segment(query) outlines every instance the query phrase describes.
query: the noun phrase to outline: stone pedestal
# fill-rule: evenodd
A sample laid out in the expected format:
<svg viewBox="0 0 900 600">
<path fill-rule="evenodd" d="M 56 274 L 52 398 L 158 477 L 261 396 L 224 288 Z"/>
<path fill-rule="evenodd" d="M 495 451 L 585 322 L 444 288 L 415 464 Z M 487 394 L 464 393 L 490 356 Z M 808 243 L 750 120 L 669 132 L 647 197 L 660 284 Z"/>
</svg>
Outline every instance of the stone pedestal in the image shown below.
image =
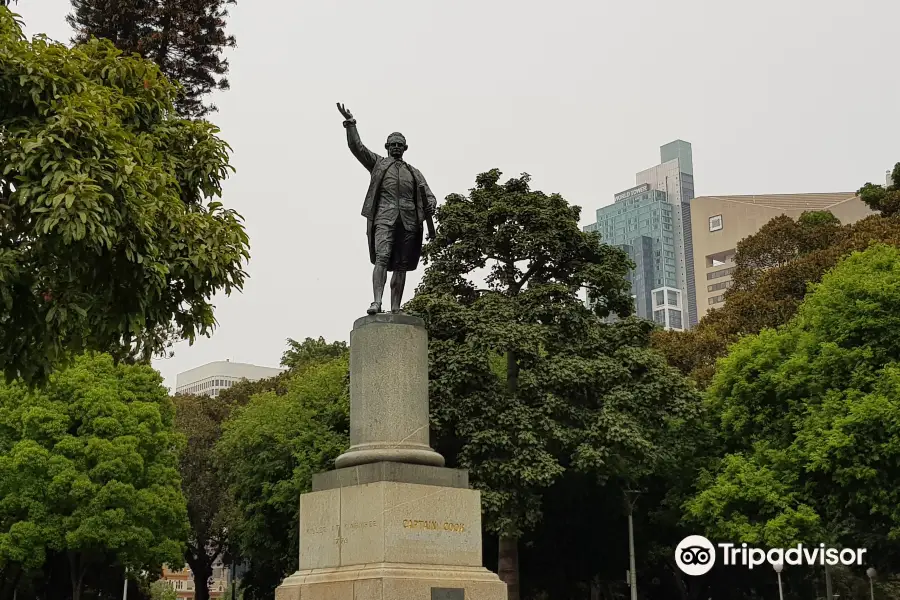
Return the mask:
<svg viewBox="0 0 900 600">
<path fill-rule="evenodd" d="M 357 319 L 351 337 L 351 448 L 336 460 L 337 469 L 313 476 L 313 491 L 300 497 L 300 540 L 299 569 L 276 589 L 275 600 L 507 600 L 506 587 L 495 574 L 482 567 L 480 492 L 469 488 L 467 471 L 443 468 L 444 459 L 429 447 L 427 338 L 422 320 L 408 316 L 383 314 Z"/>
<path fill-rule="evenodd" d="M 340 468 L 382 461 L 391 461 L 438 466 L 444 466 L 444 458 L 429 447 L 428 364 L 427 333 L 422 319 L 402 314 L 377 314 L 356 319 L 350 338 L 350 443 L 350 449 L 336 459 L 335 466 Z"/>
</svg>

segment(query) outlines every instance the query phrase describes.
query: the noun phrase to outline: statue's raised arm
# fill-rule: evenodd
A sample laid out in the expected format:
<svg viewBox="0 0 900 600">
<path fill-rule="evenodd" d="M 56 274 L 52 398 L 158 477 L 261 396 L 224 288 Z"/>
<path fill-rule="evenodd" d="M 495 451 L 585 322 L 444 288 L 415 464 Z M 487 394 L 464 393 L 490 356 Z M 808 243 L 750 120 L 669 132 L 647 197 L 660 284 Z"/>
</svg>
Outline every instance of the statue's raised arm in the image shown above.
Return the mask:
<svg viewBox="0 0 900 600">
<path fill-rule="evenodd" d="M 356 126 L 356 120 L 348 109 L 342 103 L 337 103 L 337 108 L 345 120 L 343 124 L 347 132 L 347 139 L 348 145 L 352 153 L 367 170 L 371 172 L 377 163 L 382 157 L 369 150 L 361 141 Z"/>
</svg>

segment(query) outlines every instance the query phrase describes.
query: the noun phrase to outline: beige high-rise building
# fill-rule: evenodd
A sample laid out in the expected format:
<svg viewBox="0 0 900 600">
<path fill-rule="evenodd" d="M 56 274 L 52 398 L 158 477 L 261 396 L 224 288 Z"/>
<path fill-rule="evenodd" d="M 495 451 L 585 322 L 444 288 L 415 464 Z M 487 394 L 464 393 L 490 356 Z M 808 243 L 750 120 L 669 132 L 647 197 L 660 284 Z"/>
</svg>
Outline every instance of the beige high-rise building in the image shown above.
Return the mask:
<svg viewBox="0 0 900 600">
<path fill-rule="evenodd" d="M 844 224 L 853 223 L 874 213 L 852 192 L 838 193 L 783 194 L 731 196 L 704 196 L 694 198 L 691 203 L 696 302 L 700 319 L 711 309 L 721 307 L 724 301 L 724 293 L 730 287 L 736 247 L 738 242 L 759 231 L 762 226 L 779 215 L 787 215 L 795 219 L 807 211 L 830 211 Z"/>
</svg>

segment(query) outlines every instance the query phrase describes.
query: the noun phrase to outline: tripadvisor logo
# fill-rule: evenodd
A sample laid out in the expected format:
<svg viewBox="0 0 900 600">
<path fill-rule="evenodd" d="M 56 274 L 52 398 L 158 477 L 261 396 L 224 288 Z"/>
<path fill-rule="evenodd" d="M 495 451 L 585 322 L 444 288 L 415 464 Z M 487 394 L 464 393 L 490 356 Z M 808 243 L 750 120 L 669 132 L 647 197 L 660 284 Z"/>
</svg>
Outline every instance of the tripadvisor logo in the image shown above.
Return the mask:
<svg viewBox="0 0 900 600">
<path fill-rule="evenodd" d="M 826 547 L 824 543 L 814 546 L 805 546 L 801 544 L 788 548 L 775 548 L 766 550 L 746 544 L 720 543 L 715 545 L 703 536 L 691 535 L 680 542 L 675 551 L 675 560 L 679 569 L 687 575 L 698 576 L 709 572 L 716 563 L 717 555 L 721 557 L 721 564 L 725 566 L 737 566 L 752 569 L 763 564 L 812 565 L 830 565 L 862 566 L 866 549 L 858 549 Z"/>
</svg>

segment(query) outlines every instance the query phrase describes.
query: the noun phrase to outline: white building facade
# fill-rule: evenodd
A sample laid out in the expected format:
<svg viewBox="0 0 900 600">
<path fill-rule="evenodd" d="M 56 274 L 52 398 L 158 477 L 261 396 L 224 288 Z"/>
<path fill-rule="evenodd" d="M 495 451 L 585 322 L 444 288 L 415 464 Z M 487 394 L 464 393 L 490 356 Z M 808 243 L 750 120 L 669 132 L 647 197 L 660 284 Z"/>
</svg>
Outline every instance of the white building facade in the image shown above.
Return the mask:
<svg viewBox="0 0 900 600">
<path fill-rule="evenodd" d="M 212 362 L 178 374 L 176 378 L 176 394 L 185 394 L 204 395 L 215 397 L 222 391 L 231 387 L 242 380 L 254 381 L 274 377 L 282 373 L 285 369 L 233 362 L 226 360 Z"/>
</svg>

